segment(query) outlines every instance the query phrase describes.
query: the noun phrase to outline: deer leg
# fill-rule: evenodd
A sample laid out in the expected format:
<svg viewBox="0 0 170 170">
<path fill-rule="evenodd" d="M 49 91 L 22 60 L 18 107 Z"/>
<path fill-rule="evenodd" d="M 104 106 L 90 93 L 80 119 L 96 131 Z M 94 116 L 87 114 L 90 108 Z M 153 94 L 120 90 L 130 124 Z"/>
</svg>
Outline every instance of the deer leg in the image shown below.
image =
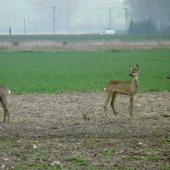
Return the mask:
<svg viewBox="0 0 170 170">
<path fill-rule="evenodd" d="M 113 93 L 111 102 L 111 106 L 113 111 L 116 117 L 117 113 L 115 111 L 114 107 L 114 103 L 117 95 L 117 93 Z"/>
<path fill-rule="evenodd" d="M 104 105 L 104 112 L 106 112 L 106 108 L 109 101 L 112 95 L 112 93 L 107 93 L 107 95 Z"/>
<path fill-rule="evenodd" d="M 7 116 L 7 121 L 9 124 L 9 113 L 8 108 L 7 99 L 5 98 L 1 98 L 1 101 L 0 99 L 4 112 L 4 118 L 3 122 L 5 123 L 6 122 L 6 118 Z"/>
<path fill-rule="evenodd" d="M 130 116 L 133 116 L 133 100 L 134 96 L 132 95 L 129 96 L 130 102 Z"/>
<path fill-rule="evenodd" d="M 0 97 L 0 101 L 3 108 L 4 113 L 3 122 L 4 124 L 6 120 L 6 112 L 4 106 L 4 104 L 1 98 Z"/>
<path fill-rule="evenodd" d="M 6 121 L 6 112 L 4 108 L 3 107 L 4 112 L 4 116 L 3 123 L 7 122 Z"/>
</svg>

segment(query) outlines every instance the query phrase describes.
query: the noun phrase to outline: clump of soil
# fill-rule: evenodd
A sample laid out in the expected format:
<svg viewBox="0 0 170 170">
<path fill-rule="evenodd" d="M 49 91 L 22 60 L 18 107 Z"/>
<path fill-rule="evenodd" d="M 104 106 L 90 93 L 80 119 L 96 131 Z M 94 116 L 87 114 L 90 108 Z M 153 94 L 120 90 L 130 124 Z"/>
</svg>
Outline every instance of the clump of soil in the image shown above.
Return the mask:
<svg viewBox="0 0 170 170">
<path fill-rule="evenodd" d="M 170 168 L 170 93 L 166 91 L 162 92 L 140 92 L 135 95 L 134 102 L 134 117 L 129 119 L 129 100 L 128 96 L 118 95 L 116 99 L 115 110 L 120 113 L 116 118 L 111 109 L 110 104 L 107 105 L 108 111 L 104 117 L 103 106 L 106 96 L 104 92 L 100 91 L 72 91 L 56 94 L 33 94 L 11 95 L 9 104 L 11 124 L 2 124 L 3 116 L 3 111 L 0 107 L 1 116 L 0 117 L 0 167 L 6 169 L 41 169 L 56 168 L 61 169 L 65 168 L 80 169 L 105 169 L 109 168 L 122 169 L 161 169 Z"/>
</svg>

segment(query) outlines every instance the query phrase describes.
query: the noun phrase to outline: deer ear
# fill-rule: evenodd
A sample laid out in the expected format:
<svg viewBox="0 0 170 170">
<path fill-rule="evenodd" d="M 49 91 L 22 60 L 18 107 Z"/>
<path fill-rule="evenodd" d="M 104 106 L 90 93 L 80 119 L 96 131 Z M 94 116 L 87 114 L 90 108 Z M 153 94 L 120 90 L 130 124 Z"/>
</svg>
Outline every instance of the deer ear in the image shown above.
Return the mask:
<svg viewBox="0 0 170 170">
<path fill-rule="evenodd" d="M 136 66 L 137 71 L 139 68 L 138 63 Z"/>
<path fill-rule="evenodd" d="M 132 71 L 134 69 L 129 65 L 130 70 Z"/>
</svg>

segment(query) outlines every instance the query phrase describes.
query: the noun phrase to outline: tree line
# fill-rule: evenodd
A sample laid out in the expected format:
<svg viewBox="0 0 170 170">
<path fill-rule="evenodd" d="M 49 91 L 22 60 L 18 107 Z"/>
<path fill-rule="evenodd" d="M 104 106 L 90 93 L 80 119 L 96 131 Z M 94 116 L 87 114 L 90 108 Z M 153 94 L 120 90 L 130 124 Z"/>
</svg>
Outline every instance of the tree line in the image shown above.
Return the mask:
<svg viewBox="0 0 170 170">
<path fill-rule="evenodd" d="M 170 1 L 168 0 L 127 0 L 126 3 L 129 7 L 129 16 L 131 19 L 129 23 L 128 33 L 132 34 L 143 33 L 170 33 Z"/>
</svg>

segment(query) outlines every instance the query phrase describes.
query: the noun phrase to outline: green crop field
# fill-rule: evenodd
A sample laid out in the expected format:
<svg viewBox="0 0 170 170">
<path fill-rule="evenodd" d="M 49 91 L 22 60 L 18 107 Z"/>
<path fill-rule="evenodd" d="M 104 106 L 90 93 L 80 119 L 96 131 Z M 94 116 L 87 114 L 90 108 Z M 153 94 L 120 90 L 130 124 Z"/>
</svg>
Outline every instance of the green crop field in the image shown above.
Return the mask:
<svg viewBox="0 0 170 170">
<path fill-rule="evenodd" d="M 126 34 L 122 35 L 117 34 L 113 35 L 102 35 L 96 34 L 90 35 L 92 34 L 87 35 L 88 34 L 84 35 L 23 35 L 10 35 L 12 36 L 6 35 L 2 35 L 0 36 L 0 40 L 13 40 L 17 41 L 24 40 L 42 40 L 40 41 L 47 40 L 65 41 L 71 41 L 75 42 L 84 41 L 89 41 L 94 40 L 92 41 L 109 40 L 115 40 L 130 41 L 134 41 L 151 40 L 170 40 L 170 34 L 148 34 L 134 35 L 130 35 Z"/>
<path fill-rule="evenodd" d="M 0 70 L 0 84 L 3 84 L 9 88 L 12 92 L 17 93 L 27 92 L 25 93 L 41 92 L 54 93 L 58 91 L 73 90 L 86 90 L 93 89 L 102 90 L 109 80 L 113 79 L 132 80 L 129 76 L 130 71 L 128 66 L 131 65 L 135 67 L 137 63 L 139 66 L 139 90 L 170 90 L 170 81 L 166 78 L 170 73 L 170 69 L 169 65 L 170 61 L 170 49 L 151 50 L 149 51 L 144 50 L 126 51 L 108 51 L 100 52 L 96 51 L 90 52 L 73 51 L 69 52 L 65 51 L 51 52 L 12 52 L 0 51 L 0 61 L 1 65 Z"/>
</svg>

